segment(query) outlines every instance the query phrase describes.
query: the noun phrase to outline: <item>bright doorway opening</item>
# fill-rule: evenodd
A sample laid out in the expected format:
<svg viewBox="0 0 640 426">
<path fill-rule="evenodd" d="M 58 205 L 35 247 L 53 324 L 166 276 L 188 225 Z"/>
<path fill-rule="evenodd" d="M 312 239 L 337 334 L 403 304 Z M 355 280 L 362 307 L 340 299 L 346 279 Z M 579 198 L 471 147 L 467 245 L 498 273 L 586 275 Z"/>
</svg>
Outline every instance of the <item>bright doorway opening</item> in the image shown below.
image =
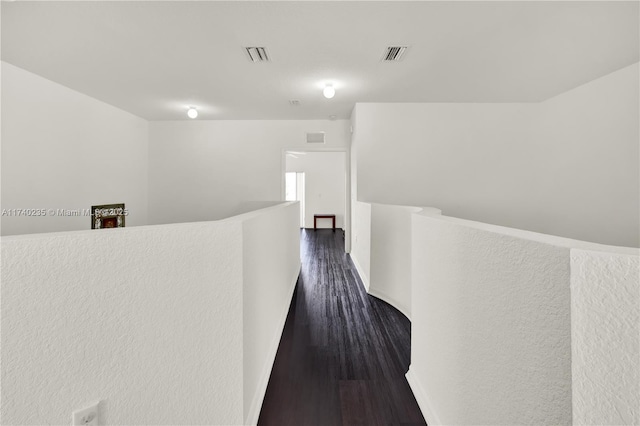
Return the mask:
<svg viewBox="0 0 640 426">
<path fill-rule="evenodd" d="M 300 227 L 305 229 L 305 172 L 286 172 L 285 177 L 285 201 L 300 201 Z"/>
</svg>

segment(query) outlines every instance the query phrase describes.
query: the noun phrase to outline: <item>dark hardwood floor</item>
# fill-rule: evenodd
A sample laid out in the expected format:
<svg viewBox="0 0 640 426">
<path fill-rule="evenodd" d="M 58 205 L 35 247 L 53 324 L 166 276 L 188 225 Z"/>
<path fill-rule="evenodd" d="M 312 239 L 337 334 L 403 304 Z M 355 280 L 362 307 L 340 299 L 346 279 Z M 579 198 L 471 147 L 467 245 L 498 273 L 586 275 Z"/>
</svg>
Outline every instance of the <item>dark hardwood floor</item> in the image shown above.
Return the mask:
<svg viewBox="0 0 640 426">
<path fill-rule="evenodd" d="M 344 251 L 344 239 L 342 231 L 321 230 L 303 230 L 301 234 L 302 269 L 291 304 L 257 425 L 296 425 L 426 425 L 425 421 L 404 376 L 410 363 L 410 322 L 396 309 L 366 293 L 350 258 Z"/>
</svg>

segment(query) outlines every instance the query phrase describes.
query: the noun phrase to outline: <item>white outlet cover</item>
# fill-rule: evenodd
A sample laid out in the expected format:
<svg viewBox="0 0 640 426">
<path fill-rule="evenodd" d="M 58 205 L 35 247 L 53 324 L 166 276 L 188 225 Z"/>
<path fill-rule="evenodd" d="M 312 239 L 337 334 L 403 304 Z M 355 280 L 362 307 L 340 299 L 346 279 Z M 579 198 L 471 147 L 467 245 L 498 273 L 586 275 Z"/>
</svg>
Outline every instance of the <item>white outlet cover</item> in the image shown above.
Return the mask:
<svg viewBox="0 0 640 426">
<path fill-rule="evenodd" d="M 87 407 L 73 412 L 72 415 L 72 426 L 99 426 L 99 402 L 97 402 L 92 405 Z"/>
</svg>

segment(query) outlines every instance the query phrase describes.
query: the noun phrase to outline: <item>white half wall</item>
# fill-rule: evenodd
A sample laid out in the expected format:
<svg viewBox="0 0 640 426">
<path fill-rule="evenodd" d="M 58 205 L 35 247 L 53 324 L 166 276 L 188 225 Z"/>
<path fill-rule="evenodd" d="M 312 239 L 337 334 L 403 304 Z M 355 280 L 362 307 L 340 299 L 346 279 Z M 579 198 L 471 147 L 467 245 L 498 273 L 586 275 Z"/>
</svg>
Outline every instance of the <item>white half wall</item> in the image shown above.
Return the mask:
<svg viewBox="0 0 640 426">
<path fill-rule="evenodd" d="M 640 338 L 639 253 L 637 249 L 601 245 L 448 217 L 424 211 L 412 215 L 412 348 L 411 365 L 407 377 L 428 423 L 468 425 L 483 424 L 582 424 L 634 424 L 638 421 Z"/>
<path fill-rule="evenodd" d="M 386 301 L 412 319 L 412 354 L 407 379 L 428 423 L 469 425 L 492 424 L 637 424 L 640 413 L 640 250 L 633 248 L 608 246 L 444 216 L 437 209 L 356 202 L 353 260 L 369 293 Z"/>
<path fill-rule="evenodd" d="M 2 61 L 1 162 L 2 208 L 9 212 L 2 216 L 2 235 L 8 235 L 91 229 L 91 220 L 89 216 L 61 214 L 58 210 L 90 209 L 92 205 L 124 203 L 130 214 L 126 218 L 126 226 L 146 225 L 147 218 L 148 122 L 143 119 Z M 43 209 L 45 214 L 41 216 L 13 215 L 11 209 Z"/>
<path fill-rule="evenodd" d="M 354 213 L 352 222 L 354 227 L 353 232 L 353 237 L 352 250 L 350 254 L 352 260 L 356 268 L 366 290 L 368 291 L 370 287 L 371 237 L 371 204 L 355 201 L 353 209 Z"/>
<path fill-rule="evenodd" d="M 607 424 L 612 425 L 640 425 L 640 263 L 638 255 L 623 254 L 574 249 L 571 253 L 571 288 L 573 403 L 573 423 L 577 425 Z"/>
<path fill-rule="evenodd" d="M 149 166 L 149 220 L 152 224 L 222 219 L 242 212 L 242 205 L 247 202 L 284 200 L 284 165 L 283 150 L 303 149 L 309 146 L 306 142 L 306 132 L 325 131 L 326 141 L 322 148 L 347 148 L 349 143 L 349 122 L 345 120 L 307 120 L 271 121 L 221 120 L 217 121 L 174 121 L 150 123 Z"/>
<path fill-rule="evenodd" d="M 370 285 L 368 289 L 368 293 L 385 301 L 401 311 L 407 318 L 411 320 L 412 280 L 411 272 L 412 234 L 412 216 L 414 212 L 428 211 L 434 214 L 440 214 L 439 209 L 375 204 L 371 204 L 370 226 L 371 230 L 370 253 Z"/>
<path fill-rule="evenodd" d="M 358 200 L 383 204 L 437 206 L 449 215 L 494 224 L 611 245 L 638 247 L 640 238 L 639 93 L 638 85 L 639 73 L 637 63 L 546 101 L 536 104 L 393 104 L 358 103 L 354 112 L 354 151 Z"/>
<path fill-rule="evenodd" d="M 293 202 L 286 205 L 263 210 L 231 219 L 242 221 L 243 231 L 243 320 L 244 414 L 245 424 L 257 424 L 258 419 L 271 372 L 301 265 L 300 256 L 299 202 Z"/>
<path fill-rule="evenodd" d="M 8 237 L 2 239 L 2 401 L 2 424 L 69 424 L 72 412 L 101 399 L 101 424 L 125 425 L 190 424 L 243 424 L 242 305 L 242 223 L 200 223 Z"/>
<path fill-rule="evenodd" d="M 286 172 L 305 172 L 305 228 L 312 228 L 314 223 L 313 214 L 336 214 L 336 228 L 345 228 L 346 206 L 346 152 L 297 152 L 294 157 L 287 154 L 286 161 Z M 328 219 L 321 219 L 317 221 L 317 228 L 332 228 L 332 221 Z"/>
<path fill-rule="evenodd" d="M 411 374 L 424 392 L 418 399 L 429 424 L 477 425 L 482 424 L 571 424 L 571 338 L 568 248 L 503 232 L 497 227 L 441 216 L 413 215 L 412 266 L 413 276 Z"/>
<path fill-rule="evenodd" d="M 288 203 L 220 221 L 2 237 L 1 361 L 2 365 L 0 412 L 3 424 L 69 424 L 72 412 L 100 400 L 100 424 L 143 425 L 174 424 L 230 425 L 255 424 L 300 266 L 297 203 Z"/>
</svg>

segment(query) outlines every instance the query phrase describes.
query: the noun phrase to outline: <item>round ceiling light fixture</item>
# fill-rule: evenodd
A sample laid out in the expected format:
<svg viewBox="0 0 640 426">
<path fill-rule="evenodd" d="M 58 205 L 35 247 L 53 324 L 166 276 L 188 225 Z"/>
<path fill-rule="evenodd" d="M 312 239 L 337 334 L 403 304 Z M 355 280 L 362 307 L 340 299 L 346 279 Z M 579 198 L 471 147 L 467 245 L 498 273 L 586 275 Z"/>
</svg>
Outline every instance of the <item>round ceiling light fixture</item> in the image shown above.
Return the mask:
<svg viewBox="0 0 640 426">
<path fill-rule="evenodd" d="M 330 99 L 334 97 L 335 93 L 335 88 L 330 84 L 328 84 L 324 87 L 323 92 L 324 97 Z"/>
<path fill-rule="evenodd" d="M 187 112 L 188 117 L 192 119 L 193 119 L 197 118 L 198 114 L 198 112 L 196 108 L 192 107 L 190 107 Z"/>
</svg>

